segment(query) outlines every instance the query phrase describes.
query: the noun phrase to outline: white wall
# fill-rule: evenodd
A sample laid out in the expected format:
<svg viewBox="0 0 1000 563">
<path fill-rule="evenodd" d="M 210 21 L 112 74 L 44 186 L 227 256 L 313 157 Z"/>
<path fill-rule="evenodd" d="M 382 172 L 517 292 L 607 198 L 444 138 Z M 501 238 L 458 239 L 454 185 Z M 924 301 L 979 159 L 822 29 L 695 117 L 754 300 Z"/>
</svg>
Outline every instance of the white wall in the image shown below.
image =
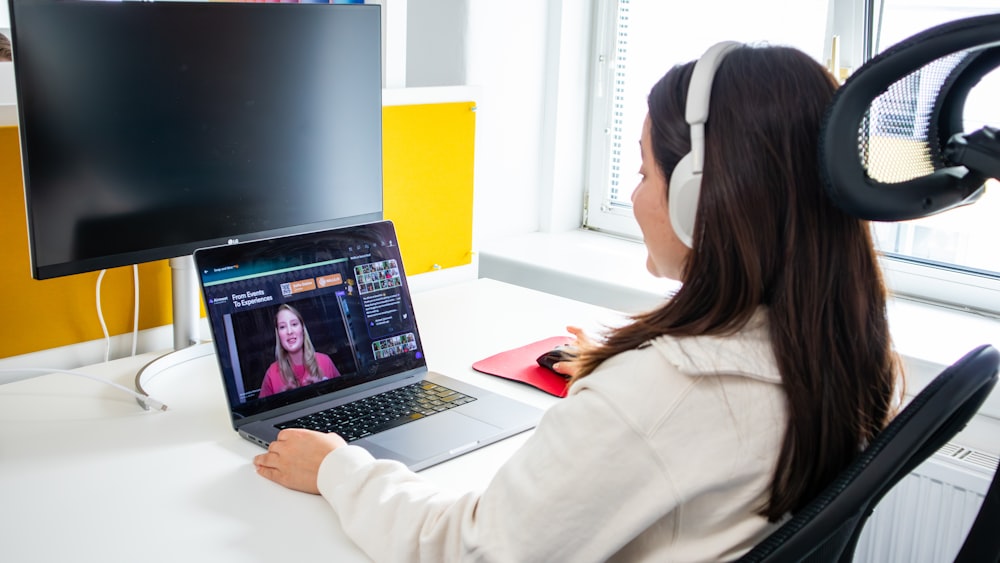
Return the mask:
<svg viewBox="0 0 1000 563">
<path fill-rule="evenodd" d="M 465 53 L 468 13 L 466 0 L 407 0 L 407 43 L 406 47 L 407 87 L 430 87 L 466 85 Z M 387 8 L 393 9 L 391 2 Z"/>
<path fill-rule="evenodd" d="M 470 0 L 467 43 L 467 81 L 481 87 L 483 92 L 477 125 L 482 128 L 477 149 L 482 157 L 478 162 L 474 224 L 479 240 L 538 230 L 539 178 L 542 154 L 541 139 L 543 124 L 543 88 L 544 84 L 547 12 L 545 2 L 486 2 Z"/>
<path fill-rule="evenodd" d="M 474 221 L 474 245 L 506 236 L 545 230 L 567 230 L 581 225 L 585 110 L 586 106 L 586 59 L 590 25 L 590 2 L 552 0 L 545 2 L 492 2 L 477 0 L 408 0 L 407 86 L 476 86 L 482 93 L 478 103 Z"/>
</svg>

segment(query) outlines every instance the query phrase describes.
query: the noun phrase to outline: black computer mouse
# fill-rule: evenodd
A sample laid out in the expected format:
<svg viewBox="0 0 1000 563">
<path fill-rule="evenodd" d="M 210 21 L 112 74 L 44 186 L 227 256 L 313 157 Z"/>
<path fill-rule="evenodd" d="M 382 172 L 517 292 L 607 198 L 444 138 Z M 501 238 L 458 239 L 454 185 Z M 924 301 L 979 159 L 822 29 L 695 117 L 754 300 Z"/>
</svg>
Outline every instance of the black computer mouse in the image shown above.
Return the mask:
<svg viewBox="0 0 1000 563">
<path fill-rule="evenodd" d="M 555 371 L 553 367 L 555 363 L 574 359 L 577 355 L 578 351 L 577 347 L 571 344 L 566 344 L 557 346 L 539 356 L 536 360 L 539 365 L 550 370 Z"/>
</svg>

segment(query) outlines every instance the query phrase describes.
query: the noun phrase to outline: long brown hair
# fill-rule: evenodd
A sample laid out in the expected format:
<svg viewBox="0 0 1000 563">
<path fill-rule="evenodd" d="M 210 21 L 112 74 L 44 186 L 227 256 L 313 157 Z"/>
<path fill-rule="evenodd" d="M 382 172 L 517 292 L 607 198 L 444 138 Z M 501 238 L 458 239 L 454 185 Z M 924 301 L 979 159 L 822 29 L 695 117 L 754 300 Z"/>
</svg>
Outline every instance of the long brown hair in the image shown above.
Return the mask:
<svg viewBox="0 0 1000 563">
<path fill-rule="evenodd" d="M 638 347 L 658 336 L 726 335 L 738 331 L 761 305 L 768 309 L 771 340 L 787 399 L 789 419 L 767 502 L 760 512 L 772 521 L 800 508 L 826 486 L 884 426 L 891 415 L 894 388 L 899 375 L 899 361 L 892 350 L 885 308 L 886 294 L 867 222 L 846 215 L 825 196 L 817 166 L 818 133 L 825 108 L 837 86 L 827 71 L 803 53 L 792 48 L 743 46 L 727 55 L 715 76 L 706 131 L 705 165 L 691 252 L 684 266 L 682 288 L 660 308 L 633 317 L 631 324 L 610 331 L 597 347 L 582 354 L 579 378 L 588 374 L 610 356 Z M 681 157 L 690 150 L 690 136 L 683 112 L 694 62 L 672 68 L 652 89 L 648 98 L 652 154 L 667 179 Z"/>
</svg>

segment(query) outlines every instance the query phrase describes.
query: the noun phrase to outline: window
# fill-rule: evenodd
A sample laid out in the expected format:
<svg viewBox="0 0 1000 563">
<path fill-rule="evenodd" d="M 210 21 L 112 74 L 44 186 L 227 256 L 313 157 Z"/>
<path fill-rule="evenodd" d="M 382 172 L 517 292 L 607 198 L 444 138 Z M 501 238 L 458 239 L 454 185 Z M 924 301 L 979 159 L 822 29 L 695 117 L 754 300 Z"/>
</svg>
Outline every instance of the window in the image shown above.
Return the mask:
<svg viewBox="0 0 1000 563">
<path fill-rule="evenodd" d="M 592 95 L 585 227 L 635 238 L 641 237 L 631 213 L 630 195 L 636 183 L 639 164 L 638 138 L 645 113 L 645 98 L 654 82 L 672 65 L 697 58 L 713 43 L 725 39 L 797 46 L 828 68 L 857 67 L 865 60 L 865 48 L 877 52 L 921 30 L 954 19 L 997 11 L 995 0 L 716 0 L 698 3 L 663 2 L 659 0 L 600 0 L 596 27 L 594 71 L 600 85 Z M 1000 312 L 1000 253 L 993 244 L 1000 234 L 997 225 L 1000 214 L 1000 188 L 994 181 L 983 198 L 972 206 L 917 221 L 873 226 L 892 288 L 898 293 L 990 312 Z M 994 71 L 974 89 L 966 106 L 967 132 L 987 124 L 1000 127 L 1000 110 L 992 100 L 1000 99 L 1000 71 Z M 897 139 L 912 135 L 914 116 L 921 108 L 907 107 L 872 127 L 881 134 Z M 832 36 L 841 38 L 834 50 Z M 921 88 L 920 80 L 914 80 L 913 88 Z"/>
</svg>

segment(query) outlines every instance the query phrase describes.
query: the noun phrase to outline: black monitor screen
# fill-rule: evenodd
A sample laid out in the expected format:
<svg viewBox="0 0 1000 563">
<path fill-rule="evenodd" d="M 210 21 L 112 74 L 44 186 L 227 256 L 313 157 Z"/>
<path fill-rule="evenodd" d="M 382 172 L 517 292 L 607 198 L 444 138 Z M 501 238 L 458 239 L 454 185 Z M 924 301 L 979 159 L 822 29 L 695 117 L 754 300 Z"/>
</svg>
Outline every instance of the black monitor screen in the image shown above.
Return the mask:
<svg viewBox="0 0 1000 563">
<path fill-rule="evenodd" d="M 380 6 L 370 5 L 10 0 L 14 59 L 28 224 L 34 277 L 47 278 L 189 254 L 199 247 L 381 219 L 382 214 Z"/>
</svg>

